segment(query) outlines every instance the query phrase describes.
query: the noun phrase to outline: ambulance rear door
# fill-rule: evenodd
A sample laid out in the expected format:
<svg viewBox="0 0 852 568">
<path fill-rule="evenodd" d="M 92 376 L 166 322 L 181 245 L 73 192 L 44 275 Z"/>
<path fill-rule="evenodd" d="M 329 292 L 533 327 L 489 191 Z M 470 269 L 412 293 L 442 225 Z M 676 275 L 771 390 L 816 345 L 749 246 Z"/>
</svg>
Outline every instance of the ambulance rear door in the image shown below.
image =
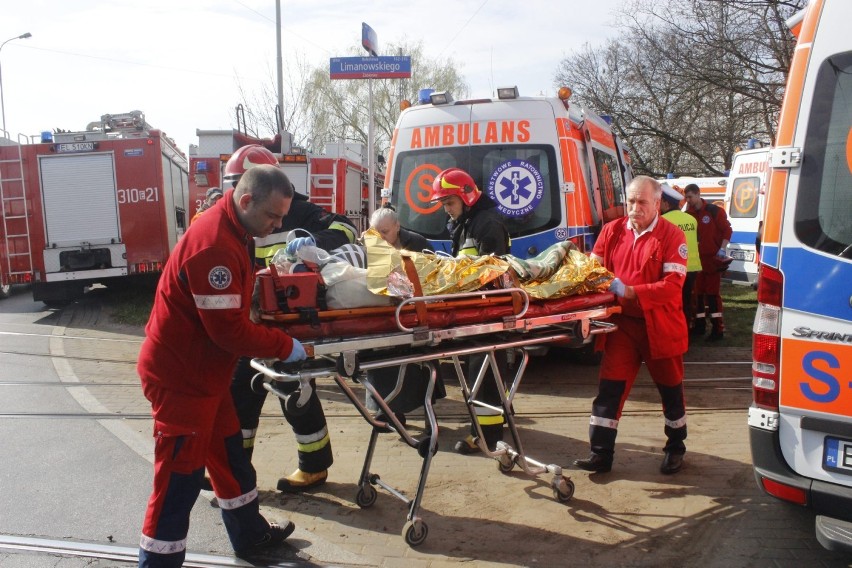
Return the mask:
<svg viewBox="0 0 852 568">
<path fill-rule="evenodd" d="M 791 69 L 791 74 L 805 73 L 800 107 L 791 146 L 782 148 L 783 126 L 779 130 L 779 147 L 772 150 L 772 186 L 775 190 L 775 168 L 789 169 L 786 198 L 780 205 L 781 213 L 767 209 L 766 226 L 780 221 L 780 231 L 772 228 L 767 235 L 780 234 L 777 244 L 764 248 L 763 263 L 779 267 L 783 280 L 780 320 L 779 425 L 780 448 L 786 462 L 797 474 L 814 481 L 813 494 L 817 494 L 817 483 L 824 482 L 843 487 L 846 495 L 852 495 L 852 308 L 852 52 L 848 24 L 852 19 L 852 4 L 845 2 L 825 2 L 814 42 L 797 48 L 813 50 L 807 68 Z M 831 503 L 825 502 L 814 506 L 832 509 Z M 797 95 L 790 87 L 785 97 Z"/>
</svg>

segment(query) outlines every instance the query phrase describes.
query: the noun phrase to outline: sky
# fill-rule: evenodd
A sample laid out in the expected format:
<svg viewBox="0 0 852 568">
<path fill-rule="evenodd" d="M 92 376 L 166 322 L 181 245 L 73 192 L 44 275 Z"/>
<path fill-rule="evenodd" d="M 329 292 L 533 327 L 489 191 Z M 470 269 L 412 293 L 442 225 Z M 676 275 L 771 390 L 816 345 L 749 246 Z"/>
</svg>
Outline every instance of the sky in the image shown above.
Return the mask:
<svg viewBox="0 0 852 568">
<path fill-rule="evenodd" d="M 235 106 L 242 101 L 238 87 L 258 93 L 264 83 L 275 88 L 277 57 L 275 0 L 44 0 L 18 2 L 0 18 L 0 43 L 28 32 L 33 36 L 6 42 L 0 50 L 0 73 L 6 129 L 13 140 L 57 129 L 81 131 L 104 115 L 143 110 L 149 124 L 170 136 L 184 152 L 198 142 L 196 131 L 235 128 Z M 352 47 L 360 49 L 362 21 L 376 30 L 381 56 L 383 44 L 422 42 L 426 58 L 452 59 L 468 83 L 471 97 L 489 97 L 497 87 L 517 85 L 522 95 L 554 94 L 553 78 L 562 59 L 587 43 L 598 47 L 615 34 L 615 12 L 625 0 L 435 0 L 419 3 L 396 0 L 281 0 L 282 54 L 285 68 L 293 61 L 327 69 L 331 57 L 350 57 Z"/>
</svg>

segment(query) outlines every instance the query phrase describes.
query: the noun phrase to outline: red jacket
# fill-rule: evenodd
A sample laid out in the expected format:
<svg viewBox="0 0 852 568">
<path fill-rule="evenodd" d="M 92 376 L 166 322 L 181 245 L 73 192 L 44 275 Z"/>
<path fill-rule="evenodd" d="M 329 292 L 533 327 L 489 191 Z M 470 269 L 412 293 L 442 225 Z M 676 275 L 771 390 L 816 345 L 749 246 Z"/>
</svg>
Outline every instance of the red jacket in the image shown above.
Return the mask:
<svg viewBox="0 0 852 568">
<path fill-rule="evenodd" d="M 593 250 L 593 255 L 601 259 L 602 264 L 625 284 L 633 287 L 637 297 L 630 300 L 619 298 L 625 316 L 644 318 L 652 358 L 664 358 L 682 355 L 688 348 L 688 330 L 682 307 L 682 289 L 686 274 L 687 247 L 684 234 L 677 226 L 658 215 L 655 228 L 635 239 L 626 217 L 611 222 L 604 226 Z"/>
<path fill-rule="evenodd" d="M 292 350 L 292 339 L 282 330 L 250 323 L 249 316 L 254 277 L 252 261 L 253 240 L 238 221 L 233 200 L 233 190 L 229 190 L 220 201 L 197 219 L 178 243 L 168 260 L 160 279 L 137 366 L 144 388 L 150 384 L 192 396 L 220 396 L 228 391 L 234 367 L 239 356 L 247 354 L 267 358 L 286 358 Z"/>
<path fill-rule="evenodd" d="M 696 211 L 690 207 L 685 211 L 696 218 L 699 250 L 699 256 L 715 256 L 721 247 L 723 240 L 730 240 L 732 236 L 732 228 L 724 208 L 701 199 L 702 207 Z"/>
</svg>

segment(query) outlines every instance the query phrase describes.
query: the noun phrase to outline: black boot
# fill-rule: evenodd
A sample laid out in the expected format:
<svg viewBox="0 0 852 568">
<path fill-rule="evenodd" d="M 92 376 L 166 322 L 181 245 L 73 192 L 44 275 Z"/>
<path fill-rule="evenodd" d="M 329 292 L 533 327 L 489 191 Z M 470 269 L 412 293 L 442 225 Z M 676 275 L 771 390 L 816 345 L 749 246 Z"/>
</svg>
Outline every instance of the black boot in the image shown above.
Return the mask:
<svg viewBox="0 0 852 568">
<path fill-rule="evenodd" d="M 611 471 L 612 465 L 612 457 L 608 458 L 594 453 L 592 453 L 589 458 L 583 459 L 578 459 L 573 462 L 575 466 L 579 467 L 581 469 L 595 473 L 603 473 Z"/>
</svg>

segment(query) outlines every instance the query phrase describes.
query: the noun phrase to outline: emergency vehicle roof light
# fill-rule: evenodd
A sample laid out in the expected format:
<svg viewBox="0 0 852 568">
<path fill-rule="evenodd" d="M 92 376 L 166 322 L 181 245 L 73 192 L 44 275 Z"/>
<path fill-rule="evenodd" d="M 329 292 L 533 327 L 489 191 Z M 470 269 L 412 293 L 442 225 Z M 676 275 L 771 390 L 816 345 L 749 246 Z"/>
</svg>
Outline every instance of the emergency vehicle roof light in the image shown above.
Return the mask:
<svg viewBox="0 0 852 568">
<path fill-rule="evenodd" d="M 428 104 L 430 101 L 430 95 L 436 90 L 429 88 L 419 89 L 418 96 L 418 104 Z"/>
<path fill-rule="evenodd" d="M 445 91 L 441 91 L 439 92 L 434 92 L 429 95 L 429 99 L 432 105 L 445 105 L 449 104 L 453 101 L 452 97 L 449 92 Z"/>
<path fill-rule="evenodd" d="M 512 87 L 506 87 L 498 88 L 497 91 L 498 99 L 504 100 L 507 99 L 517 99 L 519 96 L 517 85 Z"/>
<path fill-rule="evenodd" d="M 573 91 L 568 87 L 561 87 L 558 91 L 558 96 L 561 100 L 566 101 L 570 98 L 573 93 Z"/>
</svg>

